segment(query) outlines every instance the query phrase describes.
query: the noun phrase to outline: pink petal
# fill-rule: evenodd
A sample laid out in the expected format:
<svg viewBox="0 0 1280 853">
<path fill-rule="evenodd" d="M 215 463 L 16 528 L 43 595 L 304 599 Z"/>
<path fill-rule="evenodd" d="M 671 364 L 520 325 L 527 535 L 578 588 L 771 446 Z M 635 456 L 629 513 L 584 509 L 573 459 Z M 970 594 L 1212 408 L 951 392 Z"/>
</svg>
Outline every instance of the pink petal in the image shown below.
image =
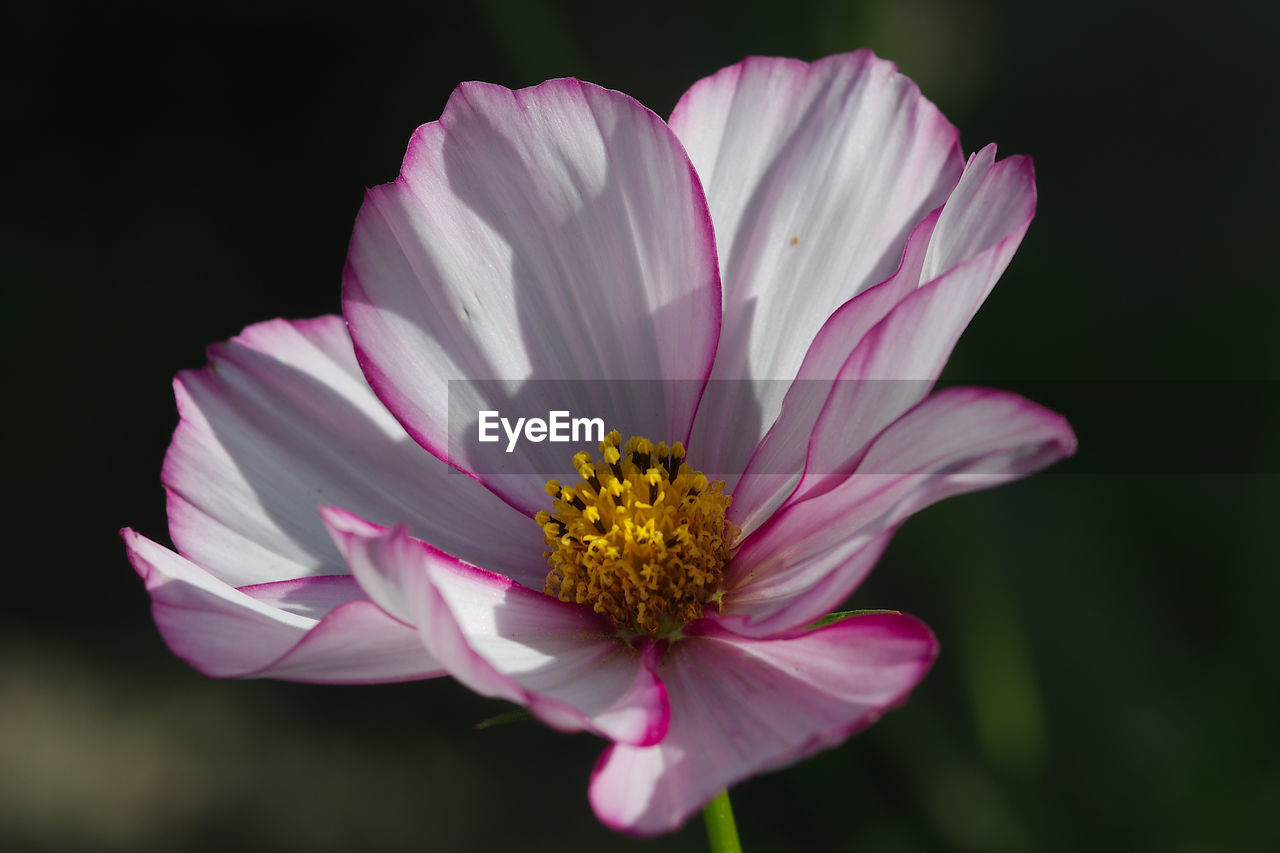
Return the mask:
<svg viewBox="0 0 1280 853">
<path fill-rule="evenodd" d="M 721 790 L 752 776 L 787 765 L 845 740 L 903 701 L 928 670 L 938 650 L 930 630 L 916 619 L 899 614 L 866 614 L 786 639 L 755 640 L 737 636 L 707 622 L 696 623 L 696 634 L 672 645 L 660 669 L 671 698 L 673 720 L 666 738 L 657 745 L 641 747 L 618 744 L 610 747 L 599 760 L 590 785 L 589 797 L 598 817 L 613 828 L 642 836 L 672 831 Z"/>
<path fill-rule="evenodd" d="M 685 146 L 705 186 L 719 245 L 725 304 L 724 333 L 712 378 L 790 380 L 796 375 L 809 343 L 836 307 L 894 272 L 909 231 L 953 189 L 963 166 L 956 130 L 893 64 L 862 50 L 808 64 L 792 60 L 752 57 L 695 84 L 676 107 L 669 122 Z M 704 470 L 739 473 L 755 445 L 777 415 L 786 384 L 758 383 L 755 399 L 725 397 L 716 406 L 702 406 L 691 443 Z"/>
<path fill-rule="evenodd" d="M 397 182 L 371 190 L 355 224 L 344 288 L 344 309 L 364 368 L 376 392 L 419 443 L 482 478 L 514 505 L 532 513 L 548 503 L 542 486 L 549 473 L 565 471 L 574 449 L 550 443 L 524 445 L 505 470 L 477 456 L 476 413 L 491 409 L 515 417 L 544 417 L 551 405 L 657 441 L 685 439 L 716 349 L 720 320 L 720 295 L 713 234 L 700 184 L 678 140 L 658 117 L 627 96 L 567 78 L 515 92 L 484 83 L 464 83 L 453 94 L 440 120 L 417 129 Z M 511 379 L 507 388 L 448 382 L 463 379 Z M 648 381 L 643 387 L 614 388 L 600 379 Z M 663 388 L 657 379 L 688 380 Z"/>
<path fill-rule="evenodd" d="M 783 503 L 841 480 L 877 432 L 927 394 L 958 338 L 1012 257 L 1035 211 L 1035 185 L 1030 160 L 1017 156 L 994 164 L 995 146 L 988 146 L 973 156 L 945 206 L 920 223 L 910 236 L 898 271 L 884 282 L 858 295 L 833 313 L 811 345 L 796 380 L 788 390 L 780 417 L 754 454 L 734 495 L 733 517 L 747 535 Z M 809 444 L 822 416 L 835 426 L 819 432 Z M 806 486 L 791 497 L 807 466 Z"/>
<path fill-rule="evenodd" d="M 345 603 L 366 597 L 355 580 L 349 573 L 338 575 L 313 576 L 239 587 L 238 591 L 260 603 L 297 615 L 318 619 Z"/>
<path fill-rule="evenodd" d="M 656 674 L 660 648 L 646 641 L 633 648 L 620 640 L 612 624 L 586 607 L 562 602 L 457 560 L 408 535 L 400 528 L 385 530 L 333 507 L 323 513 L 335 540 L 346 556 L 359 583 L 382 608 L 404 621 L 417 626 L 424 644 L 455 678 L 482 695 L 506 699 L 528 707 L 533 714 L 552 727 L 566 731 L 589 730 L 611 739 L 634 744 L 652 744 L 664 736 L 670 719 L 665 687 Z"/>
<path fill-rule="evenodd" d="M 815 425 L 807 456 L 805 477 L 790 500 L 797 501 L 840 483 L 874 436 L 927 395 L 959 338 L 1011 260 L 1035 212 L 1035 182 L 1030 159 L 1016 156 L 994 163 L 995 145 L 989 145 L 971 157 L 959 185 L 938 220 L 921 271 L 922 285 L 908 295 L 862 339 L 842 367 L 830 397 Z"/>
<path fill-rule="evenodd" d="M 361 596 L 360 590 L 349 577 L 315 577 L 238 591 L 183 557 L 128 529 L 122 531 L 132 565 L 142 578 L 152 599 L 152 612 L 160 632 L 172 651 L 204 674 L 216 677 L 261 677 L 323 683 L 373 683 L 428 678 L 443 674 L 441 667 L 427 654 L 415 630 L 391 618 Z"/>
<path fill-rule="evenodd" d="M 457 555 L 532 583 L 545 576 L 540 528 L 475 482 L 456 472 L 414 443 L 372 393 L 359 369 L 342 318 L 326 317 L 304 322 L 274 321 L 252 326 L 231 341 L 209 348 L 210 366 L 181 374 L 174 383 L 181 419 L 166 457 L 163 478 L 168 489 L 171 534 L 179 551 L 217 577 L 236 586 L 314 575 L 347 572 L 317 513 L 318 505 L 339 500 L 379 522 L 407 524 L 414 533 Z"/>
<path fill-rule="evenodd" d="M 833 313 L 810 346 L 795 380 L 788 388 L 779 417 L 754 452 L 734 493 L 729 517 L 741 527 L 744 539 L 788 498 L 798 484 L 804 470 L 810 439 L 842 366 L 861 339 L 919 285 L 921 272 L 941 210 L 926 216 L 910 234 L 898 269 L 885 281 L 860 293 Z"/>
<path fill-rule="evenodd" d="M 839 606 L 864 577 L 898 525 L 916 511 L 947 496 L 994 486 L 1034 473 L 1075 451 L 1075 437 L 1063 418 L 1016 395 L 986 389 L 950 388 L 930 397 L 879 435 L 860 461 L 857 470 L 832 489 L 817 496 L 788 504 L 747 540 L 729 564 L 721 620 L 733 630 L 753 636 L 765 636 L 804 626 Z"/>
</svg>

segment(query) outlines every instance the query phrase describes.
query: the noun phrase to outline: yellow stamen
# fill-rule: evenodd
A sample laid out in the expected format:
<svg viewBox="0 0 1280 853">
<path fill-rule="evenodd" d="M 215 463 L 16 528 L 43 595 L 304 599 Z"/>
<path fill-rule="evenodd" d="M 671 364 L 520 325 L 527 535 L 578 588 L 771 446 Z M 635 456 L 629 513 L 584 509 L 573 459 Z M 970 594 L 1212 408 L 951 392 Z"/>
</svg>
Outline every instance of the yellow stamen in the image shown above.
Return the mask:
<svg viewBox="0 0 1280 853">
<path fill-rule="evenodd" d="M 616 430 L 600 443 L 601 462 L 584 452 L 575 455 L 572 462 L 582 481 L 572 488 L 550 480 L 545 489 L 554 500 L 553 512 L 539 512 L 536 519 L 543 530 L 549 566 L 544 592 L 562 600 L 591 605 L 624 632 L 654 636 L 667 635 L 701 614 L 704 606 L 717 606 L 722 592 L 723 568 L 739 529 L 726 521 L 725 513 L 731 501 L 721 481 L 713 482 L 684 462 L 685 450 L 679 442 L 668 445 L 633 436 L 624 446 Z"/>
</svg>

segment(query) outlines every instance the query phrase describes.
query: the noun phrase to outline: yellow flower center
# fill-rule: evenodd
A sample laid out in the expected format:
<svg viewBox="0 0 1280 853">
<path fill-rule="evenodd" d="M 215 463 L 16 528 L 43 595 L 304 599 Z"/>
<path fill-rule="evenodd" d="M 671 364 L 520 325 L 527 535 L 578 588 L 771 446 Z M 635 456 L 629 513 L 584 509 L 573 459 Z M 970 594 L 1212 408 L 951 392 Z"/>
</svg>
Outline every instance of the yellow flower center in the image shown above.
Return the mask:
<svg viewBox="0 0 1280 853">
<path fill-rule="evenodd" d="M 596 612 L 607 615 L 622 632 L 655 636 L 669 636 L 685 623 L 700 616 L 706 603 L 719 604 L 724 565 L 738 531 L 724 516 L 731 501 L 721 481 L 713 482 L 684 462 L 685 452 L 680 443 L 655 445 L 642 437 L 632 437 L 620 450 L 621 436 L 616 430 L 600 443 L 601 460 L 581 451 L 572 462 L 582 480 L 573 488 L 552 480 L 546 484 L 546 492 L 555 499 L 553 510 L 539 512 L 536 519 L 543 528 L 549 565 L 544 592 L 565 601 L 591 605 Z"/>
</svg>

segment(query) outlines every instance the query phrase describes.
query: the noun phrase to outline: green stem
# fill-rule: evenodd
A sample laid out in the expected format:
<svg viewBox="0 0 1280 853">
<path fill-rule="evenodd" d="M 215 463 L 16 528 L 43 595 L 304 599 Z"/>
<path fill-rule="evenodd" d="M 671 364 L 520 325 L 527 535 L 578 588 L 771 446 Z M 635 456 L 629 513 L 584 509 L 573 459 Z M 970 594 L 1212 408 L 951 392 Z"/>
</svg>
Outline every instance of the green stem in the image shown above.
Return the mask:
<svg viewBox="0 0 1280 853">
<path fill-rule="evenodd" d="M 711 853 L 743 853 L 738 835 L 727 790 L 721 792 L 707 804 L 703 811 Z"/>
</svg>

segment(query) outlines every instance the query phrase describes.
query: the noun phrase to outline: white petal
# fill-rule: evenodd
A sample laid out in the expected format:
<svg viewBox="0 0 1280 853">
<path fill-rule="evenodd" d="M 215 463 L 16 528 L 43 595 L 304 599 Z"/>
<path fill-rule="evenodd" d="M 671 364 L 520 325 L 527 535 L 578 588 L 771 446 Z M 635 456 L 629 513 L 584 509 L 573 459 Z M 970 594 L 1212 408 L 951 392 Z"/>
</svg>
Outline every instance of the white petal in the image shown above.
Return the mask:
<svg viewBox="0 0 1280 853">
<path fill-rule="evenodd" d="M 843 305 L 828 319 L 807 353 L 797 379 L 788 390 L 780 417 L 754 454 L 740 486 L 734 490 L 733 516 L 746 536 L 779 507 L 842 481 L 876 433 L 927 395 L 960 336 L 1012 258 L 1034 214 L 1036 195 L 1031 163 L 1026 157 L 1012 157 L 995 164 L 995 146 L 988 146 L 971 157 L 961 179 L 945 206 L 920 223 L 909 238 L 899 269 L 889 279 Z M 796 490 L 802 470 L 806 474 L 803 488 Z"/>
<path fill-rule="evenodd" d="M 1013 257 L 1035 212 L 1035 189 L 1031 163 L 1026 157 L 1012 157 L 995 164 L 993 144 L 972 157 L 955 195 L 962 197 L 950 218 L 945 208 L 935 229 L 921 275 L 923 283 L 866 334 L 845 363 L 815 427 L 806 460 L 806 477 L 790 500 L 796 502 L 840 483 L 874 436 L 926 396 L 945 365 L 957 341 Z M 935 279 L 925 280 L 934 265 L 956 262 Z"/>
<path fill-rule="evenodd" d="M 660 651 L 656 645 L 641 641 L 635 648 L 621 641 L 611 623 L 584 606 L 566 603 L 458 561 L 405 534 L 402 528 L 386 530 L 335 508 L 327 508 L 324 517 L 362 587 L 387 611 L 418 627 L 424 644 L 455 678 L 482 695 L 506 699 L 525 706 L 544 723 L 566 731 L 589 730 L 618 741 L 647 745 L 662 739 L 670 722 L 666 690 L 655 674 Z"/>
<path fill-rule="evenodd" d="M 724 327 L 713 379 L 792 379 L 796 374 L 810 342 L 833 310 L 856 294 L 886 278 L 898 264 L 908 233 L 928 212 L 943 203 L 963 168 L 956 130 L 895 66 L 863 50 L 806 64 L 792 60 L 753 57 L 697 83 L 678 104 L 670 119 L 705 185 L 719 247 L 725 304 Z M 776 417 L 785 385 L 760 383 L 756 400 L 733 396 L 701 407 L 691 445 L 705 471 L 740 472 L 753 447 Z"/>
<path fill-rule="evenodd" d="M 253 326 L 231 341 L 210 348 L 210 366 L 182 373 L 174 383 L 181 419 L 166 458 L 163 479 L 168 489 L 171 536 L 181 552 L 233 586 L 347 571 L 317 513 L 318 505 L 339 501 L 382 523 L 403 523 L 444 550 L 535 584 L 545 575 L 540 528 L 473 480 L 451 469 L 414 442 L 376 398 L 360 373 L 341 317 L 299 322 L 274 321 Z"/>
<path fill-rule="evenodd" d="M 910 233 L 900 266 L 889 279 L 857 295 L 831 315 L 809 348 L 795 381 L 789 386 L 778 419 L 755 450 L 740 481 L 734 489 L 731 519 L 742 528 L 742 541 L 792 494 L 805 468 L 810 439 L 845 361 L 863 338 L 919 284 L 925 257 L 941 212 L 935 210 Z"/>
<path fill-rule="evenodd" d="M 132 564 L 145 583 L 152 600 L 152 610 L 159 632 L 174 653 L 208 676 L 220 677 L 262 677 L 324 683 L 374 683 L 435 677 L 445 672 L 427 652 L 415 630 L 397 621 L 360 596 L 360 590 L 349 576 L 311 578 L 237 591 L 188 560 L 128 529 L 123 534 Z"/>
<path fill-rule="evenodd" d="M 515 505 L 533 513 L 547 504 L 542 482 L 559 473 L 572 473 L 567 463 L 575 449 L 562 444 L 526 444 L 519 455 L 490 457 L 476 442 L 478 412 L 492 410 L 506 417 L 545 417 L 549 407 L 606 420 L 607 427 L 666 441 L 686 438 L 715 351 L 721 307 L 713 234 L 699 182 L 678 140 L 659 118 L 627 96 L 574 80 L 556 80 L 515 92 L 488 84 L 468 83 L 457 88 L 439 121 L 418 128 L 397 182 L 371 190 L 355 226 L 344 288 L 344 309 L 364 367 L 376 392 L 420 443 L 483 479 Z M 511 380 L 506 386 L 478 386 L 449 380 Z M 636 380 L 649 384 L 616 389 L 601 379 Z M 660 380 L 690 380 L 663 388 Z"/>
<path fill-rule="evenodd" d="M 900 703 L 926 673 L 938 650 L 929 628 L 908 615 L 864 614 L 789 638 L 754 640 L 736 636 L 705 620 L 668 651 L 661 672 L 672 697 L 672 725 L 664 741 L 649 747 L 614 745 L 602 756 L 591 779 L 590 798 L 598 817 L 616 829 L 648 836 L 674 829 L 721 790 L 764 771 L 787 765 L 838 743 L 876 720 L 884 711 Z"/>
<path fill-rule="evenodd" d="M 858 463 L 857 469 L 828 491 L 788 504 L 748 539 L 729 564 L 721 619 L 733 630 L 753 636 L 766 636 L 802 627 L 839 606 L 868 573 L 898 525 L 915 512 L 950 495 L 991 487 L 1028 475 L 1074 452 L 1075 436 L 1062 417 L 1016 395 L 980 388 L 950 388 L 931 396 L 881 433 Z"/>
</svg>

